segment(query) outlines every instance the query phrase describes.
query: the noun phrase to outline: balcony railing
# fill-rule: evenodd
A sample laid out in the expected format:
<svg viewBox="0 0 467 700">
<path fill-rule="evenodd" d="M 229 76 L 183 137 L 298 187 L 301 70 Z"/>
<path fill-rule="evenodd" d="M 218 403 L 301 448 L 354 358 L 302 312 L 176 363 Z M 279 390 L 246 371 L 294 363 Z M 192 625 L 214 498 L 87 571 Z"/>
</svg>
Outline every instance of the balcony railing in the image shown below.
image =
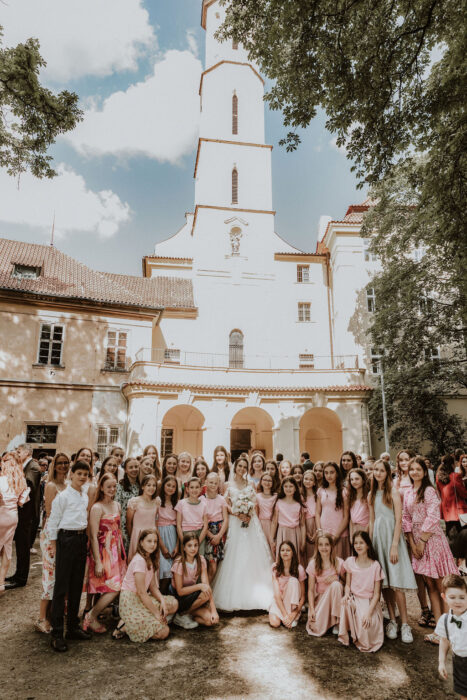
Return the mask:
<svg viewBox="0 0 467 700">
<path fill-rule="evenodd" d="M 301 360 L 298 355 L 270 355 L 263 354 L 238 356 L 230 357 L 228 353 L 203 353 L 170 348 L 141 348 L 136 354 L 136 362 L 148 362 L 163 365 L 208 368 L 227 368 L 233 370 L 253 369 L 264 370 L 270 369 L 277 370 L 301 370 L 305 371 L 322 370 L 346 370 L 359 369 L 359 360 L 358 355 L 344 355 L 326 356 L 306 354 Z"/>
</svg>

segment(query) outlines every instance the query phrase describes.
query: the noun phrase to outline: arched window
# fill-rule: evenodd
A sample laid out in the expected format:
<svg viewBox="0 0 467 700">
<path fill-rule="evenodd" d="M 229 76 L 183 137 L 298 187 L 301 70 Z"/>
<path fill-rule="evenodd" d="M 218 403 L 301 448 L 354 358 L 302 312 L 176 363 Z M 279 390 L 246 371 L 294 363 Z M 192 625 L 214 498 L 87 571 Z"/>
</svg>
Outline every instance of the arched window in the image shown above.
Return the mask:
<svg viewBox="0 0 467 700">
<path fill-rule="evenodd" d="M 232 171 L 232 204 L 238 204 L 238 172 L 236 167 L 235 165 Z"/>
<path fill-rule="evenodd" d="M 243 334 L 240 330 L 236 329 L 231 331 L 229 338 L 229 368 L 243 368 L 244 364 L 243 347 Z"/>
<path fill-rule="evenodd" d="M 238 98 L 235 92 L 232 97 L 232 134 L 238 135 Z"/>
</svg>

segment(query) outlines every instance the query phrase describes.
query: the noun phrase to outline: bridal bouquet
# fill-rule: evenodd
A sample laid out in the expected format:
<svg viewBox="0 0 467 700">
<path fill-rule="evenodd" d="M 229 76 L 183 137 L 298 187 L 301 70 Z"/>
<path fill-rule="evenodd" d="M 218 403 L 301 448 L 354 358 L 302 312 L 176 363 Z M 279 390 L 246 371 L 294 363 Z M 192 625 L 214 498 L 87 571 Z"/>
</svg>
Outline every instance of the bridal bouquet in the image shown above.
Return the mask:
<svg viewBox="0 0 467 700">
<path fill-rule="evenodd" d="M 232 508 L 232 513 L 238 515 L 242 514 L 247 516 L 251 516 L 254 508 L 254 504 L 251 500 L 247 495 L 240 495 L 233 505 Z M 248 527 L 249 523 L 242 520 L 241 527 Z"/>
</svg>

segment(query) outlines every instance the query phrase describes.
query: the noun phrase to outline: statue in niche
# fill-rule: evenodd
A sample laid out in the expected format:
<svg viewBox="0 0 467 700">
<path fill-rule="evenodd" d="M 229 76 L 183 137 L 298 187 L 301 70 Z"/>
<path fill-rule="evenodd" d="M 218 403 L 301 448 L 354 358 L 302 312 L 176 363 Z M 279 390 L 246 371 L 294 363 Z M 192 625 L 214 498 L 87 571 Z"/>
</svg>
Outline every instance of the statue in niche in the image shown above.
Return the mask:
<svg viewBox="0 0 467 700">
<path fill-rule="evenodd" d="M 239 256 L 240 248 L 240 240 L 242 236 L 242 232 L 239 227 L 235 227 L 230 230 L 231 253 L 232 256 Z"/>
</svg>

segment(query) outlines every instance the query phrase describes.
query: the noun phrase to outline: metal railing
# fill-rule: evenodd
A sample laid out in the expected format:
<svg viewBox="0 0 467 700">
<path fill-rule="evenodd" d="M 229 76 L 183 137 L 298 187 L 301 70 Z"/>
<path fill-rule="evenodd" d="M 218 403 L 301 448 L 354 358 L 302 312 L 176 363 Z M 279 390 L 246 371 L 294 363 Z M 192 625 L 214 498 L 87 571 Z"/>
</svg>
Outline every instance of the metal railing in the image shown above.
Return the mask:
<svg viewBox="0 0 467 700">
<path fill-rule="evenodd" d="M 234 370 L 250 369 L 299 370 L 305 371 L 339 369 L 344 370 L 360 369 L 358 355 L 346 355 L 324 356 L 307 354 L 306 360 L 300 361 L 299 355 L 269 355 L 264 354 L 248 355 L 229 357 L 229 353 L 203 353 L 171 348 L 159 348 L 141 348 L 136 354 L 136 362 L 149 362 L 162 365 L 173 366 L 184 366 L 204 368 L 226 368 Z"/>
</svg>

